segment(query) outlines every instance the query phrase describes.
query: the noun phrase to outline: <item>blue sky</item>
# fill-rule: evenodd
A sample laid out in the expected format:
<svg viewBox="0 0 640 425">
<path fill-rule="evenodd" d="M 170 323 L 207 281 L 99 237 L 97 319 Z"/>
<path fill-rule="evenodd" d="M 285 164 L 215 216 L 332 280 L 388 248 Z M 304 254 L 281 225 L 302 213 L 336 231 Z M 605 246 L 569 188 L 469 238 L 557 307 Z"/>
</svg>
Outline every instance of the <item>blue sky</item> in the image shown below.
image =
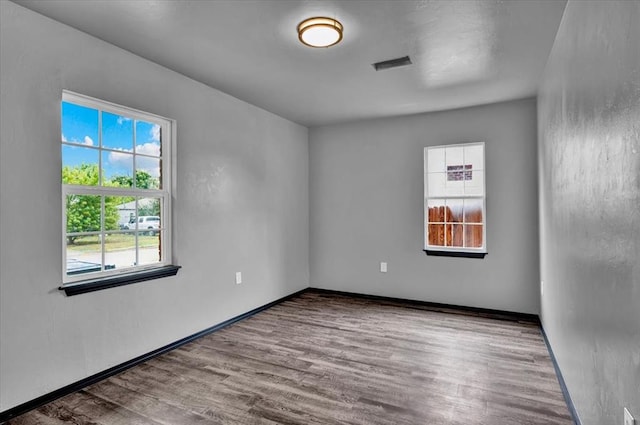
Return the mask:
<svg viewBox="0 0 640 425">
<path fill-rule="evenodd" d="M 62 144 L 62 166 L 76 166 L 84 163 L 91 164 L 98 164 L 100 153 L 99 147 L 100 139 L 100 130 L 102 135 L 102 147 L 109 150 L 102 151 L 102 168 L 106 179 L 119 175 L 133 176 L 133 151 L 138 154 L 156 156 L 160 156 L 160 128 L 157 124 L 136 120 L 102 111 L 102 129 L 99 128 L 99 111 L 94 109 L 62 101 L 62 141 L 70 144 Z M 160 163 L 159 159 L 143 156 L 136 156 L 136 168 L 147 171 L 154 176 L 158 177 Z"/>
</svg>

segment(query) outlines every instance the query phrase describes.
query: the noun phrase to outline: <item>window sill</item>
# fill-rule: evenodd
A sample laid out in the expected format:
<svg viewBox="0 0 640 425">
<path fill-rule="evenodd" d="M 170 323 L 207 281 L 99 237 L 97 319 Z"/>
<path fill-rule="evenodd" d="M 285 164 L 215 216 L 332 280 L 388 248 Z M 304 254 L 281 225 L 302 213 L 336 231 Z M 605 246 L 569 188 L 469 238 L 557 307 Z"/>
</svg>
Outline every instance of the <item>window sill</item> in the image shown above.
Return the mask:
<svg viewBox="0 0 640 425">
<path fill-rule="evenodd" d="M 62 285 L 57 289 L 65 291 L 66 296 L 71 296 L 111 288 L 151 280 L 176 275 L 181 266 L 169 265 L 149 270 L 141 271 L 115 276 L 71 283 Z"/>
<path fill-rule="evenodd" d="M 440 256 L 455 257 L 472 258 L 476 258 L 483 259 L 487 254 L 487 252 L 451 251 L 439 250 L 424 250 L 427 256 Z"/>
</svg>

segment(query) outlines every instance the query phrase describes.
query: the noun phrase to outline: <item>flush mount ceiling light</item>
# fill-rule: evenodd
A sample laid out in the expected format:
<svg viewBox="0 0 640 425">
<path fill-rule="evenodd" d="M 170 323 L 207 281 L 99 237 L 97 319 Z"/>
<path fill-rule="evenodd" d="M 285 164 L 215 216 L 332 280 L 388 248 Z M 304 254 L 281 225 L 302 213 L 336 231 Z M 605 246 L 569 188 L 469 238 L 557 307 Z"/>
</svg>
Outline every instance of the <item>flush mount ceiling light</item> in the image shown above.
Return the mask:
<svg viewBox="0 0 640 425">
<path fill-rule="evenodd" d="M 329 47 L 341 42 L 343 35 L 343 27 L 341 23 L 335 19 L 324 17 L 313 17 L 303 21 L 297 26 L 299 40 L 304 44 L 310 47 Z"/>
</svg>

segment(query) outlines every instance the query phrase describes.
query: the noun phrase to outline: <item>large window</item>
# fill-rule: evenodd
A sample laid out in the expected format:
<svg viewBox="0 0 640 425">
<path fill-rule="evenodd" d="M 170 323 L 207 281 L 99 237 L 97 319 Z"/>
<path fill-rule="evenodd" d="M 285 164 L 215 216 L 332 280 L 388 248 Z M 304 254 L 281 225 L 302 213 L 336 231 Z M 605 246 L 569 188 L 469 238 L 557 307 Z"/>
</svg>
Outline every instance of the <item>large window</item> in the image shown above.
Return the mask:
<svg viewBox="0 0 640 425">
<path fill-rule="evenodd" d="M 105 278 L 159 268 L 171 263 L 170 190 L 172 120 L 69 92 L 64 92 L 61 105 L 62 193 L 63 237 L 63 283 Z"/>
<path fill-rule="evenodd" d="M 425 196 L 424 200 L 425 222 L 425 249 L 426 253 L 472 256 L 483 256 L 486 252 L 486 220 L 484 143 L 467 143 L 463 144 L 428 147 L 424 149 L 425 179 Z"/>
</svg>

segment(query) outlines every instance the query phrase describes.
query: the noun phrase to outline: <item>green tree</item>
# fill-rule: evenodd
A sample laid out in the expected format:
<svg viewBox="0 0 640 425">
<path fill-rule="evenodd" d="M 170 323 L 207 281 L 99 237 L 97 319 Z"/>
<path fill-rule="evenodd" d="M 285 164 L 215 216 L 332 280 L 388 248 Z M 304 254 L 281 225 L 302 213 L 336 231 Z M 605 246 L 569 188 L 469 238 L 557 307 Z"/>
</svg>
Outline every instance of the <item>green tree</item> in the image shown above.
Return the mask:
<svg viewBox="0 0 640 425">
<path fill-rule="evenodd" d="M 136 170 L 136 188 L 145 189 L 158 189 L 160 185 L 159 184 L 159 179 L 154 177 L 146 171 L 142 170 Z M 133 187 L 133 180 L 132 176 L 113 176 L 110 181 L 105 184 L 109 186 L 122 187 Z"/>
<path fill-rule="evenodd" d="M 118 187 L 132 187 L 133 185 L 133 181 L 131 176 L 114 176 L 108 183 L 109 186 Z"/>
<path fill-rule="evenodd" d="M 104 226 L 105 230 L 119 230 L 119 214 L 117 206 L 120 204 L 118 197 L 105 197 L 105 211 Z"/>
<path fill-rule="evenodd" d="M 101 201 L 102 197 L 98 195 L 81 195 L 73 194 L 67 196 L 66 203 L 66 232 L 71 233 L 97 231 L 101 230 Z M 68 166 L 64 166 L 62 170 L 62 180 L 64 184 L 74 185 L 97 186 L 99 182 L 99 173 L 97 164 L 82 164 L 74 167 Z M 119 203 L 119 197 L 105 197 L 104 230 L 117 230 L 119 217 L 117 206 Z M 69 244 L 73 244 L 79 236 L 70 234 L 67 238 Z"/>
<path fill-rule="evenodd" d="M 90 195 L 68 195 L 66 201 L 66 233 L 94 231 L 100 230 L 100 219 L 101 203 L 100 196 Z M 67 235 L 68 244 L 73 244 L 79 236 L 75 235 Z"/>
<path fill-rule="evenodd" d="M 140 170 L 136 170 L 136 187 L 143 189 L 157 189 L 160 187 L 159 183 L 159 179 L 154 177 L 146 171 Z"/>
<path fill-rule="evenodd" d="M 63 184 L 83 185 L 90 186 L 97 186 L 99 183 L 99 173 L 97 164 L 82 164 L 74 167 L 68 166 L 64 166 L 62 170 L 62 180 Z"/>
</svg>

